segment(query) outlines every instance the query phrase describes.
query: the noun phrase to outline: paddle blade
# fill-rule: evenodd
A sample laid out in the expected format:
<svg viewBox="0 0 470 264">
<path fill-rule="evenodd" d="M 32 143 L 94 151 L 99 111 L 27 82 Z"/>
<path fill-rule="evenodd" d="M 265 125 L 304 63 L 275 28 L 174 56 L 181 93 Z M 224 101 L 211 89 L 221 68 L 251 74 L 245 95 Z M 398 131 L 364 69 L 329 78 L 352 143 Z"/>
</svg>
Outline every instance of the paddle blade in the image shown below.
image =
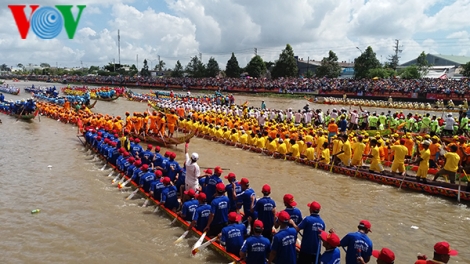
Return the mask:
<svg viewBox="0 0 470 264">
<path fill-rule="evenodd" d="M 140 190 L 138 189 L 137 189 L 129 195 L 126 199 L 127 200 L 129 200 L 133 198 L 135 194 Z"/>
<path fill-rule="evenodd" d="M 99 170 L 103 171 L 107 165 L 108 164 L 104 164 L 104 166 Z"/>
<path fill-rule="evenodd" d="M 192 254 L 194 255 L 199 252 L 206 248 L 208 246 L 218 238 L 216 237 L 215 237 L 210 240 L 206 242 L 197 248 L 196 248 L 192 250 Z"/>
<path fill-rule="evenodd" d="M 186 237 L 189 232 L 189 230 L 186 231 L 173 243 L 176 244 L 180 242 Z"/>
<path fill-rule="evenodd" d="M 112 176 L 114 173 L 113 169 L 108 175 L 107 177 L 112 177 Z"/>
<path fill-rule="evenodd" d="M 157 205 L 154 211 L 153 212 L 153 213 L 157 213 L 158 212 L 160 207 Z"/>
<path fill-rule="evenodd" d="M 148 197 L 142 206 L 143 207 L 147 207 L 148 204 L 150 200 Z"/>
<path fill-rule="evenodd" d="M 205 231 L 194 245 L 192 249 L 192 254 L 195 255 L 198 251 L 198 249 L 201 245 L 206 235 L 206 233 Z"/>
</svg>

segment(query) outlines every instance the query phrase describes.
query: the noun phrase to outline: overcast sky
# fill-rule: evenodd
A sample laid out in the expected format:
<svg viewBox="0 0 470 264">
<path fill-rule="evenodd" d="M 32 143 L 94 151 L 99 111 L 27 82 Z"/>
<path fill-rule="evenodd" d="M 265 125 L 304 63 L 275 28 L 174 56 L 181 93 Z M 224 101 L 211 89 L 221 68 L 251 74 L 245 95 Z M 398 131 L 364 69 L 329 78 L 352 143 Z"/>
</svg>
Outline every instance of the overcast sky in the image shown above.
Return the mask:
<svg viewBox="0 0 470 264">
<path fill-rule="evenodd" d="M 254 47 L 265 61 L 274 61 L 287 43 L 291 44 L 296 55 L 304 59 L 321 60 L 331 49 L 337 54 L 340 61 L 351 61 L 370 45 L 377 54 L 377 58 L 383 62 L 392 54 L 395 38 L 400 40 L 401 57 L 400 63 L 416 58 L 420 52 L 470 56 L 470 0 L 152 0 L 135 1 L 129 0 L 76 0 L 73 4 L 86 4 L 74 40 L 69 40 L 64 28 L 57 38 L 50 40 L 39 39 L 31 29 L 26 40 L 22 40 L 8 5 L 24 3 L 17 0 L 0 0 L 0 63 L 15 66 L 19 63 L 26 64 L 38 64 L 45 62 L 54 66 L 67 67 L 99 65 L 103 65 L 118 59 L 117 32 L 120 28 L 121 42 L 121 64 L 135 64 L 138 54 L 140 68 L 145 57 L 153 67 L 159 57 L 166 62 L 166 67 L 173 68 L 178 58 L 185 66 L 191 57 L 200 53 L 205 64 L 212 55 L 223 69 L 232 52 L 236 55 L 241 66 L 245 66 L 254 54 Z M 44 6 L 73 3 L 69 0 L 37 0 L 32 2 Z M 29 19 L 30 10 L 26 9 L 26 15 Z"/>
</svg>

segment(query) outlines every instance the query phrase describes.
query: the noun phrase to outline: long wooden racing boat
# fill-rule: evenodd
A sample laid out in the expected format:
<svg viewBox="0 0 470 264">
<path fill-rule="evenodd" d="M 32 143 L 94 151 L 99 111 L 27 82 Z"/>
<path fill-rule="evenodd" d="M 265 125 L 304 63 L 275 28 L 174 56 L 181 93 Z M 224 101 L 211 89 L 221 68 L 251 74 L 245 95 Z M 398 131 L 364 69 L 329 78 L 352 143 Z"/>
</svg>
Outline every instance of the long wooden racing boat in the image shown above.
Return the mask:
<svg viewBox="0 0 470 264">
<path fill-rule="evenodd" d="M 17 88 L 14 90 L 10 89 L 12 88 L 0 87 L 0 92 L 14 95 L 18 95 L 20 93 L 20 89 L 18 88 Z"/>
<path fill-rule="evenodd" d="M 137 135 L 135 133 L 131 133 L 131 137 L 138 138 L 143 142 L 149 143 L 162 146 L 175 145 L 182 144 L 193 137 L 194 137 L 195 133 L 194 131 L 193 131 L 181 137 L 170 137 L 172 138 L 166 137 L 162 137 L 151 135 L 144 135 L 146 136 L 140 135 L 141 134 Z"/>
<path fill-rule="evenodd" d="M 90 109 L 94 108 L 98 100 L 95 100 L 92 104 L 88 105 L 87 106 L 88 109 Z"/>
<path fill-rule="evenodd" d="M 164 212 L 172 219 L 177 218 L 178 223 L 182 225 L 186 231 L 190 224 L 187 222 L 172 211 L 162 206 L 159 205 L 161 204 L 141 188 L 137 184 L 132 181 L 130 181 L 134 190 L 139 188 L 139 193 L 146 198 L 150 200 Z M 245 263 L 239 261 L 239 257 L 227 252 L 223 246 L 216 242 L 211 242 L 210 246 L 214 249 L 219 253 L 230 261 L 237 263 Z M 104 157 L 87 143 L 84 143 L 87 147 L 91 149 L 104 161 L 111 167 L 112 167 L 114 171 L 119 173 L 123 177 L 127 180 L 129 180 L 129 177 L 125 175 L 125 173 L 121 171 L 115 166 L 107 161 L 105 157 Z M 202 233 L 193 227 L 190 232 L 199 237 L 202 236 Z M 209 237 L 205 236 L 205 241 L 210 241 L 211 239 Z"/>
<path fill-rule="evenodd" d="M 10 115 L 17 118 L 18 119 L 27 120 L 31 120 L 35 118 L 38 114 L 39 112 L 39 108 L 36 108 L 35 112 L 31 114 L 20 114 L 22 115 L 18 114 L 10 113 Z"/>
<path fill-rule="evenodd" d="M 385 175 L 357 169 L 338 166 L 333 166 L 332 171 L 329 164 L 319 163 L 302 158 L 295 158 L 291 156 L 284 156 L 255 147 L 239 144 L 223 139 L 215 139 L 207 135 L 197 134 L 197 136 L 206 139 L 211 139 L 222 144 L 229 145 L 251 151 L 257 153 L 261 153 L 279 159 L 283 159 L 310 166 L 323 170 L 345 175 L 346 176 L 360 178 L 387 185 L 398 187 L 401 185 L 402 187 L 410 190 L 429 194 L 458 199 L 459 193 L 459 185 L 443 182 L 436 182 L 428 181 L 427 183 L 417 182 L 414 176 L 406 176 L 404 179 L 403 176 Z M 460 197 L 460 201 L 470 201 L 470 192 L 465 191 L 466 186 L 461 186 Z M 409 166 L 407 170 L 416 171 L 418 167 L 416 166 Z M 438 171 L 435 169 L 429 169 L 428 174 L 434 174 Z M 384 162 L 385 166 L 390 166 L 392 162 Z M 465 176 L 458 173 L 456 177 L 463 177 Z M 468 178 L 462 178 L 464 179 L 468 181 Z"/>
<path fill-rule="evenodd" d="M 91 99 L 103 101 L 113 101 L 119 99 L 120 96 L 115 96 L 108 98 L 104 98 L 96 96 L 97 97 L 92 97 Z"/>
</svg>

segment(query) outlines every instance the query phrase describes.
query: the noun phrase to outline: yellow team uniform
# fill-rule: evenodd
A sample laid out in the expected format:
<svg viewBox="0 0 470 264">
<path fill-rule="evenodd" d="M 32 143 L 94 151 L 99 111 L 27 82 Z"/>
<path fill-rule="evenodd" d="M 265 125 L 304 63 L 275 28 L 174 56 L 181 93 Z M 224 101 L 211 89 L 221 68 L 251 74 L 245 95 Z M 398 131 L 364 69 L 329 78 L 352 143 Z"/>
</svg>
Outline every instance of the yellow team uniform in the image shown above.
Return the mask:
<svg viewBox="0 0 470 264">
<path fill-rule="evenodd" d="M 420 151 L 420 158 L 422 159 L 420 163 L 419 164 L 416 176 L 422 178 L 426 178 L 429 168 L 429 162 L 431 154 L 431 153 L 429 149 L 424 150 L 424 149 Z"/>
<path fill-rule="evenodd" d="M 394 151 L 394 160 L 393 160 L 391 168 L 392 172 L 396 172 L 398 170 L 399 173 L 401 173 L 405 172 L 405 164 L 404 166 L 405 157 L 408 153 L 408 149 L 406 146 L 402 145 L 393 145 L 392 147 L 391 145 L 391 150 Z"/>
<path fill-rule="evenodd" d="M 362 166 L 362 156 L 366 147 L 367 146 L 363 143 L 361 142 L 357 142 L 352 145 L 353 155 L 351 162 L 351 165 L 358 166 Z"/>
</svg>

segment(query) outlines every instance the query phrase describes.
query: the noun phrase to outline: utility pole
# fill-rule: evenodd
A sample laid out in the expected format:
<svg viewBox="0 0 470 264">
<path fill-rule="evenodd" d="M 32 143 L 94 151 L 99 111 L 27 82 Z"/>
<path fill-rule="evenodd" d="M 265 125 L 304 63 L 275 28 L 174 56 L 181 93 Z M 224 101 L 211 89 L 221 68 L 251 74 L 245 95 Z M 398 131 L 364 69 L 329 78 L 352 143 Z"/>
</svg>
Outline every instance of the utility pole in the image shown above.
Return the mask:
<svg viewBox="0 0 470 264">
<path fill-rule="evenodd" d="M 259 55 L 257 53 L 257 48 L 255 46 L 254 51 L 255 56 Z"/>
<path fill-rule="evenodd" d="M 120 31 L 118 28 L 118 60 L 119 64 L 121 64 L 120 59 Z"/>
<path fill-rule="evenodd" d="M 390 56 L 389 59 L 391 63 L 391 67 L 394 69 L 396 69 L 398 65 L 400 57 L 398 55 L 404 50 L 400 49 L 399 42 L 399 40 L 397 39 L 395 39 L 395 45 L 393 46 L 394 50 L 394 55 Z"/>
</svg>

